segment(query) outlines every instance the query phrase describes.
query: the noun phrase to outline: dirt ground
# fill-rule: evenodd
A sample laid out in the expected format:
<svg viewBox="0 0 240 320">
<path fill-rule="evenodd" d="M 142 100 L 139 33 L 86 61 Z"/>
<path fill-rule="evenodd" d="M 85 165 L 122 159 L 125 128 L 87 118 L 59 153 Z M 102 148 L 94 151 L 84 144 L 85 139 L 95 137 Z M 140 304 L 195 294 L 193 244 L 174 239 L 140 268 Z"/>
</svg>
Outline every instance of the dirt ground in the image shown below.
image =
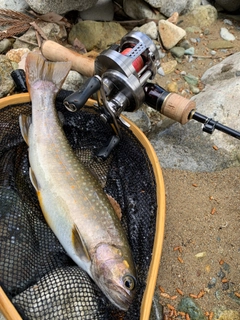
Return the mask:
<svg viewBox="0 0 240 320">
<path fill-rule="evenodd" d="M 160 302 L 164 307 L 164 315 L 172 315 L 171 306 L 176 308 L 183 295 L 193 297 L 203 312 L 207 312 L 212 316 L 211 312 L 217 313 L 217 309 L 231 309 L 240 312 L 240 219 L 240 191 L 239 187 L 240 173 L 240 166 L 213 173 L 196 173 L 163 168 L 163 174 L 165 182 L 167 206 L 164 243 L 157 285 L 157 291 L 160 296 Z M 201 33 L 188 33 L 187 38 L 200 37 L 201 41 L 195 46 L 195 55 L 206 57 L 201 59 L 195 58 L 191 63 L 186 60 L 178 64 L 177 69 L 199 77 L 210 67 L 221 61 L 217 58 L 205 58 L 210 56 L 208 45 L 209 41 L 220 39 L 220 28 L 225 27 L 237 37 L 233 44 L 233 48 L 223 52 L 218 49 L 215 57 L 226 57 L 231 54 L 240 51 L 240 15 L 236 20 L 229 16 L 227 18 L 233 22 L 235 26 L 229 26 L 223 23 L 222 15 L 214 25 L 210 26 L 208 36 Z M 163 77 L 158 77 L 158 83 L 164 87 L 171 81 L 177 81 L 179 93 L 185 84 L 177 72 Z M 168 54 L 161 62 L 167 62 L 173 58 Z M 170 317 L 164 316 L 168 319 L 179 319 L 182 317 Z"/>
</svg>

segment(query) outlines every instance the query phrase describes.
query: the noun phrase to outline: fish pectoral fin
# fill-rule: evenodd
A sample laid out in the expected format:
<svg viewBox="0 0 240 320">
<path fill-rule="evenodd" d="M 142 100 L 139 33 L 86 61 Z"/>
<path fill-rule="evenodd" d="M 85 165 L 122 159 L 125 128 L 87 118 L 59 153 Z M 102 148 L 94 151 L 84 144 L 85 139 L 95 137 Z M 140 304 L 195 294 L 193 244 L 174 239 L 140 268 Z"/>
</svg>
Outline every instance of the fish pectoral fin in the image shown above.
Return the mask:
<svg viewBox="0 0 240 320">
<path fill-rule="evenodd" d="M 122 213 L 121 208 L 119 204 L 113 197 L 108 194 L 107 195 L 107 196 L 116 214 L 120 221 L 122 217 Z"/>
<path fill-rule="evenodd" d="M 90 262 L 90 256 L 84 240 L 76 224 L 74 224 L 74 226 L 72 230 L 72 239 L 73 245 L 77 254 L 80 258 L 86 262 Z"/>
<path fill-rule="evenodd" d="M 34 187 L 36 191 L 39 191 L 39 185 L 37 181 L 36 177 L 32 169 L 31 168 L 30 166 L 29 171 L 29 175 L 31 182 Z"/>
<path fill-rule="evenodd" d="M 28 134 L 29 128 L 32 122 L 31 116 L 27 116 L 23 114 L 20 114 L 19 119 L 19 124 L 22 136 L 25 142 L 29 145 L 28 138 Z"/>
</svg>

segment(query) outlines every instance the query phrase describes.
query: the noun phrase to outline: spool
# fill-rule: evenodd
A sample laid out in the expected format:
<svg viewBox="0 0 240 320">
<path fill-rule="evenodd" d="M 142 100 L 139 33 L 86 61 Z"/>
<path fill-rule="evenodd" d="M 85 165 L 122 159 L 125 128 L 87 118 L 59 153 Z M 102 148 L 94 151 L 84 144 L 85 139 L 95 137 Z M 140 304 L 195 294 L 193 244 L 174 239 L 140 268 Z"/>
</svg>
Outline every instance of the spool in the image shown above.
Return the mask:
<svg viewBox="0 0 240 320">
<path fill-rule="evenodd" d="M 133 66 L 137 73 L 141 72 L 140 71 L 144 66 L 144 62 L 141 56 L 138 56 L 132 63 Z M 127 56 L 130 51 L 131 53 L 132 48 L 127 48 L 125 49 L 120 53 Z"/>
</svg>

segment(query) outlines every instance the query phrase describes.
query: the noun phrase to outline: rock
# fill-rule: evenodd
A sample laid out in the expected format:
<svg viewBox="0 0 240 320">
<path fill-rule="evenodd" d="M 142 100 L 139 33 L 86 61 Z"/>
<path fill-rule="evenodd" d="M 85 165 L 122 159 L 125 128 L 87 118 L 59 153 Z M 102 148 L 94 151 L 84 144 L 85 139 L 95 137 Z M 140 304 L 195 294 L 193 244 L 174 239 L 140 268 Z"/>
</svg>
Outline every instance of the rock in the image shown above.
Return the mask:
<svg viewBox="0 0 240 320">
<path fill-rule="evenodd" d="M 201 80 L 205 85 L 210 84 L 208 85 L 212 85 L 215 83 L 225 80 L 237 78 L 238 80 L 238 72 L 240 69 L 240 52 L 238 52 L 226 58 L 221 62 L 212 67 L 206 71 L 205 72 L 202 77 Z"/>
<path fill-rule="evenodd" d="M 186 49 L 184 52 L 185 55 L 194 55 L 195 51 L 194 47 L 189 47 L 191 48 Z"/>
<path fill-rule="evenodd" d="M 43 31 L 49 40 L 54 40 L 52 41 L 60 42 L 67 38 L 67 33 L 65 28 L 64 26 L 53 23 L 38 21 L 39 26 Z M 31 28 L 16 40 L 13 46 L 14 49 L 23 48 L 28 48 L 31 50 L 38 46 L 36 38 L 36 34 L 34 29 L 32 28 Z"/>
<path fill-rule="evenodd" d="M 233 47 L 234 46 L 232 42 L 225 40 L 221 40 L 221 39 L 219 40 L 213 40 L 209 41 L 208 45 L 207 45 L 209 49 L 216 49 L 214 50 L 221 49 L 228 49 Z"/>
<path fill-rule="evenodd" d="M 186 13 L 192 10 L 201 4 L 201 0 L 174 0 L 170 1 L 166 0 L 161 0 L 163 1 L 155 1 L 158 2 L 158 8 L 160 8 L 160 12 L 166 16 L 166 17 L 170 17 L 174 12 L 178 12 L 180 14 Z M 148 0 L 146 1 L 150 3 L 151 0 Z"/>
<path fill-rule="evenodd" d="M 172 23 L 176 25 L 178 22 L 179 16 L 178 12 L 174 12 L 167 20 Z"/>
<path fill-rule="evenodd" d="M 181 26 L 184 28 L 190 26 L 195 26 L 201 28 L 205 28 L 213 24 L 217 19 L 217 12 L 216 8 L 211 5 L 207 5 L 205 6 L 200 6 L 196 8 L 192 11 L 182 16 L 183 22 Z"/>
<path fill-rule="evenodd" d="M 14 87 L 14 82 L 11 77 L 10 75 L 13 70 L 13 68 L 10 60 L 4 55 L 0 55 L 0 98 L 7 96 Z"/>
<path fill-rule="evenodd" d="M 26 0 L 27 4 L 31 7 L 31 9 L 40 14 L 45 14 L 50 12 L 54 12 L 59 14 L 63 14 L 69 11 L 75 10 L 82 11 L 87 9 L 93 6 L 97 3 L 97 0 L 83 0 L 79 1 L 73 0 L 64 1 L 58 0 L 46 0 L 42 1 L 34 0 Z"/>
<path fill-rule="evenodd" d="M 146 4 L 147 3 L 154 8 L 160 8 L 162 6 L 163 0 L 145 0 Z"/>
<path fill-rule="evenodd" d="M 6 56 L 10 61 L 18 63 L 20 62 L 23 56 L 24 55 L 29 52 L 31 51 L 27 48 L 20 48 L 18 49 L 13 49 L 7 52 L 6 55 Z"/>
<path fill-rule="evenodd" d="M 229 32 L 227 28 L 221 28 L 220 32 L 220 36 L 225 40 L 229 41 L 233 41 L 235 40 L 235 36 L 231 33 Z"/>
<path fill-rule="evenodd" d="M 146 34 L 147 35 L 152 39 L 154 40 L 157 39 L 158 35 L 158 32 L 157 27 L 155 22 L 151 21 L 151 22 L 145 24 L 140 27 L 136 27 L 132 30 L 137 31 L 139 31 Z"/>
<path fill-rule="evenodd" d="M 3 9 L 9 9 L 14 11 L 23 12 L 29 9 L 28 3 L 23 0 L 0 0 L 0 8 Z"/>
<path fill-rule="evenodd" d="M 179 45 L 185 49 L 185 50 L 190 48 L 191 46 L 189 41 L 188 40 L 184 40 L 180 42 Z"/>
<path fill-rule="evenodd" d="M 182 47 L 179 47 L 177 46 L 170 49 L 171 54 L 175 57 L 180 58 L 184 55 L 185 51 L 186 50 Z"/>
<path fill-rule="evenodd" d="M 188 314 L 191 320 L 206 320 L 206 318 L 204 316 L 202 311 L 196 302 L 192 301 L 194 300 L 188 297 L 184 297 L 184 299 L 183 297 L 178 305 L 178 311 L 184 312 Z"/>
<path fill-rule="evenodd" d="M 177 61 L 175 60 L 171 60 L 166 62 L 161 63 L 161 66 L 165 75 L 169 74 L 173 72 L 177 66 Z"/>
<path fill-rule="evenodd" d="M 140 110 L 138 110 L 134 112 L 123 112 L 122 114 L 125 116 L 137 125 L 142 131 L 146 133 L 150 131 L 151 127 L 151 123 L 149 118 L 146 113 L 142 110 L 138 109 Z"/>
<path fill-rule="evenodd" d="M 172 48 L 181 40 L 186 36 L 186 31 L 183 29 L 175 25 L 168 21 L 162 20 L 160 20 L 158 25 L 160 37 L 164 47 L 167 49 L 171 49 Z"/>
<path fill-rule="evenodd" d="M 12 47 L 12 42 L 8 39 L 6 38 L 0 41 L 0 53 L 3 53 L 7 51 Z"/>
<path fill-rule="evenodd" d="M 114 8 L 112 0 L 98 0 L 96 4 L 87 10 L 81 11 L 79 16 L 84 20 L 106 21 L 112 21 L 114 16 Z"/>
<path fill-rule="evenodd" d="M 80 86 L 83 84 L 84 80 L 83 78 L 78 72 L 70 70 L 69 74 L 68 75 L 63 84 L 62 89 L 71 91 L 75 91 L 79 90 Z"/>
<path fill-rule="evenodd" d="M 125 13 L 130 17 L 134 19 L 145 19 L 143 18 L 151 19 L 155 19 L 159 20 L 160 19 L 164 17 L 158 12 L 155 13 L 147 3 L 143 0 L 137 0 L 139 1 L 133 0 L 123 0 L 123 8 Z"/>
<path fill-rule="evenodd" d="M 240 5 L 239 0 L 230 0 L 232 1 L 226 0 L 215 0 L 215 3 L 219 5 L 224 9 L 230 12 L 238 10 L 240 7 Z"/>
<path fill-rule="evenodd" d="M 199 79 L 196 77 L 190 74 L 187 74 L 183 76 L 184 80 L 190 85 L 196 86 L 198 83 Z"/>
<path fill-rule="evenodd" d="M 240 318 L 240 313 L 238 311 L 230 310 L 225 310 L 225 312 L 224 310 L 216 320 L 239 320 Z"/>
<path fill-rule="evenodd" d="M 121 39 L 127 32 L 120 24 L 113 22 L 106 22 L 84 21 L 80 21 L 72 27 L 71 31 L 70 31 L 68 40 L 72 45 L 76 38 L 85 46 L 87 51 L 90 51 L 94 49 L 102 50 L 107 48 L 107 47 Z"/>
<path fill-rule="evenodd" d="M 166 89 L 168 90 L 166 91 L 178 93 L 178 85 L 176 81 L 171 81 L 173 82 L 168 83 Z"/>
</svg>

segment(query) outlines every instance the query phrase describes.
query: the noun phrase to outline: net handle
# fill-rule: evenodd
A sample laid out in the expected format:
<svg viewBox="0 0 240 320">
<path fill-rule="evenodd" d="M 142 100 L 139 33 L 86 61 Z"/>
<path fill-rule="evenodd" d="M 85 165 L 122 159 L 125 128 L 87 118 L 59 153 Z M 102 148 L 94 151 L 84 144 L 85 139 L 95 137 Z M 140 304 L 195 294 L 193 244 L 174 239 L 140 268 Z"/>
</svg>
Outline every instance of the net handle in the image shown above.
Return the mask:
<svg viewBox="0 0 240 320">
<path fill-rule="evenodd" d="M 159 268 L 163 245 L 164 236 L 165 218 L 166 209 L 165 188 L 162 172 L 158 158 L 154 149 L 149 141 L 143 132 L 133 123 L 128 119 L 123 116 L 120 116 L 126 121 L 130 124 L 130 128 L 137 139 L 138 139 L 145 149 L 152 165 L 156 182 L 157 204 L 156 226 L 155 233 L 154 242 L 151 261 L 148 273 L 146 289 L 145 289 L 141 305 L 140 320 L 149 320 L 152 304 L 155 289 L 156 285 Z"/>
<path fill-rule="evenodd" d="M 8 298 L 1 286 L 0 288 L 0 310 L 5 318 L 8 320 L 22 320 L 21 316 L 19 314 L 11 302 Z"/>
</svg>

